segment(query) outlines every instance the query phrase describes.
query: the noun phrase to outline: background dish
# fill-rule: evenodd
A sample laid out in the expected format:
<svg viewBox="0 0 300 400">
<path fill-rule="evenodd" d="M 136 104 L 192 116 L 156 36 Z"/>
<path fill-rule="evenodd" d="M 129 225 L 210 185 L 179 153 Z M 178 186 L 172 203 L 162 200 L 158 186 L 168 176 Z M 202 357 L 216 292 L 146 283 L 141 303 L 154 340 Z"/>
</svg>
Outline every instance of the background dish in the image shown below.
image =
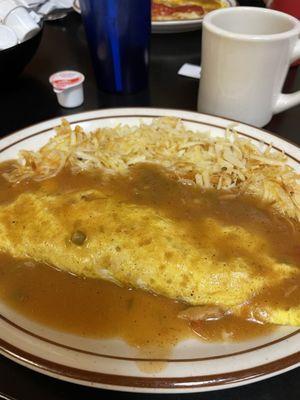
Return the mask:
<svg viewBox="0 0 300 400">
<path fill-rule="evenodd" d="M 31 60 L 35 54 L 39 46 L 42 37 L 43 29 L 43 25 L 41 28 L 34 36 L 27 40 L 12 47 L 0 51 L 0 86 L 4 86 L 11 85 L 13 79 L 21 73 L 26 66 Z"/>
<path fill-rule="evenodd" d="M 300 331 L 294 328 L 283 327 L 267 336 L 241 343 L 213 344 L 186 341 L 177 346 L 171 357 L 167 359 L 137 359 L 135 351 L 120 340 L 93 340 L 59 332 L 25 319 L 0 302 L 0 353 L 21 364 L 48 375 L 73 382 L 109 389 L 156 393 L 195 392 L 228 388 L 261 380 L 300 366 L 299 338 Z M 158 116 L 175 116 L 181 118 L 190 129 L 204 131 L 208 129 L 215 135 L 223 134 L 223 130 L 231 121 L 206 115 L 183 111 L 145 108 L 135 109 L 126 108 L 95 111 L 73 115 L 67 118 L 73 124 L 79 124 L 86 129 L 93 129 L 100 126 L 113 126 L 119 123 L 137 124 L 142 119 L 146 121 Z M 53 133 L 52 128 L 61 121 L 57 118 L 25 129 L 0 140 L 0 161 L 15 157 L 20 149 L 37 149 L 46 142 Z M 268 143 L 272 142 L 275 148 L 284 150 L 289 157 L 290 163 L 300 172 L 299 148 L 267 132 L 238 123 L 237 131 L 242 135 Z"/>
<path fill-rule="evenodd" d="M 198 19 L 188 20 L 184 20 L 162 21 L 152 21 L 152 33 L 174 33 L 187 32 L 201 29 L 203 18 L 202 17 Z M 225 0 L 224 3 L 226 3 L 229 7 L 233 7 L 237 6 L 236 0 Z"/>
<path fill-rule="evenodd" d="M 200 29 L 202 24 L 203 16 L 202 18 L 191 20 L 184 20 L 162 21 L 152 21 L 152 33 L 176 33 L 192 31 Z M 228 4 L 228 7 L 233 7 L 237 6 L 237 0 L 224 0 L 224 2 Z M 73 6 L 74 10 L 78 13 L 81 13 L 80 9 L 79 0 L 75 0 Z"/>
</svg>

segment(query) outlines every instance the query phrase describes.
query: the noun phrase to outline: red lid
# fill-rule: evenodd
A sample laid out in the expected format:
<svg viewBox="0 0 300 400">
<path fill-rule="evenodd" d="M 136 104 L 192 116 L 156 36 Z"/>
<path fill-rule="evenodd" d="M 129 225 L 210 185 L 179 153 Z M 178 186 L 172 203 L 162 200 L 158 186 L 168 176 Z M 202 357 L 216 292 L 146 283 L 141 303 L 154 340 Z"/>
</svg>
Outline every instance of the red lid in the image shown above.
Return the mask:
<svg viewBox="0 0 300 400">
<path fill-rule="evenodd" d="M 83 82 L 85 78 L 83 74 L 77 71 L 60 71 L 50 76 L 49 80 L 55 90 L 62 91 L 71 87 L 77 86 Z"/>
</svg>

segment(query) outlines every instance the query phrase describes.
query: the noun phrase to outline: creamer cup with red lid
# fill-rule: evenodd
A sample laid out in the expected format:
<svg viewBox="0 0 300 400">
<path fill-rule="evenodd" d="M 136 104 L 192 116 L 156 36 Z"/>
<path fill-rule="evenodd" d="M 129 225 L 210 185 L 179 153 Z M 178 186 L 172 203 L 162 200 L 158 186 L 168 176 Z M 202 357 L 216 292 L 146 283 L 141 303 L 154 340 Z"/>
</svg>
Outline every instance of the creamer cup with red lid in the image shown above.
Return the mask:
<svg viewBox="0 0 300 400">
<path fill-rule="evenodd" d="M 83 83 L 85 78 L 83 74 L 77 71 L 71 71 L 61 71 L 54 74 L 50 76 L 49 81 L 51 84 L 55 93 L 56 93 L 59 104 L 64 107 L 68 108 L 72 108 L 80 106 L 84 102 L 83 89 Z"/>
</svg>

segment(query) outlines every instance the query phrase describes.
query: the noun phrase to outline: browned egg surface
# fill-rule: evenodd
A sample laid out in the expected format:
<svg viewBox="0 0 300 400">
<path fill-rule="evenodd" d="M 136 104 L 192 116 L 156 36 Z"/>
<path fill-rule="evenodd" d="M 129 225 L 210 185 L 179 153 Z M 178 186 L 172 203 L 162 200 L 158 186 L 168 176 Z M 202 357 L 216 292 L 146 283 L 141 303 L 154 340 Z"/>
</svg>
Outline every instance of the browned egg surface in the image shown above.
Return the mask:
<svg viewBox="0 0 300 400">
<path fill-rule="evenodd" d="M 243 340 L 270 333 L 274 327 L 255 323 L 236 317 L 225 317 L 217 321 L 195 322 L 190 325 L 187 321 L 177 318 L 178 312 L 186 308 L 185 304 L 138 290 L 119 287 L 106 281 L 80 278 L 33 261 L 15 259 L 7 254 L 0 254 L 0 299 L 26 317 L 60 330 L 88 337 L 101 338 L 119 337 L 135 347 L 170 349 L 182 339 L 191 337 L 203 339 L 207 341 Z M 189 223 L 191 237 L 199 235 L 197 222 L 203 215 L 209 215 L 226 223 L 235 224 L 245 227 L 254 234 L 259 234 L 267 239 L 271 254 L 278 260 L 300 265 L 300 232 L 297 226 L 292 227 L 287 221 L 267 211 L 262 204 L 249 198 L 225 199 L 222 195 L 211 192 L 203 193 L 196 189 L 178 183 L 170 177 L 166 177 L 158 168 L 145 165 L 133 169 L 129 176 L 106 179 L 98 173 L 73 175 L 70 171 L 64 170 L 58 176 L 42 182 L 25 182 L 12 186 L 0 175 L 0 204 L 12 202 L 21 192 L 44 191 L 48 193 L 60 193 L 75 190 L 95 189 L 100 186 L 111 195 L 136 204 L 147 205 L 164 211 L 168 217 L 179 221 L 185 218 Z M 299 303 L 299 276 L 298 280 L 265 290 L 252 301 L 257 302 L 283 303 L 288 307 Z M 229 257 L 235 250 L 230 247 L 230 243 L 216 243 L 216 247 Z M 9 163 L 5 163 L 0 166 L 0 173 L 9 168 Z M 259 254 L 244 254 L 255 262 Z M 203 195 L 206 200 L 199 205 L 195 200 Z"/>
</svg>

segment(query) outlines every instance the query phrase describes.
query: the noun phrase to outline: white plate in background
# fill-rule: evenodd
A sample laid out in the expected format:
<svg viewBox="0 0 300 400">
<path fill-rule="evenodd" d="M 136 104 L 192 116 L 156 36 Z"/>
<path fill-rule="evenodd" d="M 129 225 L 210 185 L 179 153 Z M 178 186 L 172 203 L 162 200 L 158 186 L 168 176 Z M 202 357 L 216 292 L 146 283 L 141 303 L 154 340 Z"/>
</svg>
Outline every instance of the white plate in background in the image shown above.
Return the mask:
<svg viewBox="0 0 300 400">
<path fill-rule="evenodd" d="M 201 28 L 202 24 L 203 17 L 198 19 L 188 20 L 182 20 L 160 21 L 152 21 L 152 33 L 176 33 L 192 31 L 198 30 Z M 79 0 L 74 0 L 73 8 L 76 12 L 81 13 L 80 7 Z M 224 0 L 228 7 L 233 7 L 237 6 L 237 0 Z"/>
</svg>

